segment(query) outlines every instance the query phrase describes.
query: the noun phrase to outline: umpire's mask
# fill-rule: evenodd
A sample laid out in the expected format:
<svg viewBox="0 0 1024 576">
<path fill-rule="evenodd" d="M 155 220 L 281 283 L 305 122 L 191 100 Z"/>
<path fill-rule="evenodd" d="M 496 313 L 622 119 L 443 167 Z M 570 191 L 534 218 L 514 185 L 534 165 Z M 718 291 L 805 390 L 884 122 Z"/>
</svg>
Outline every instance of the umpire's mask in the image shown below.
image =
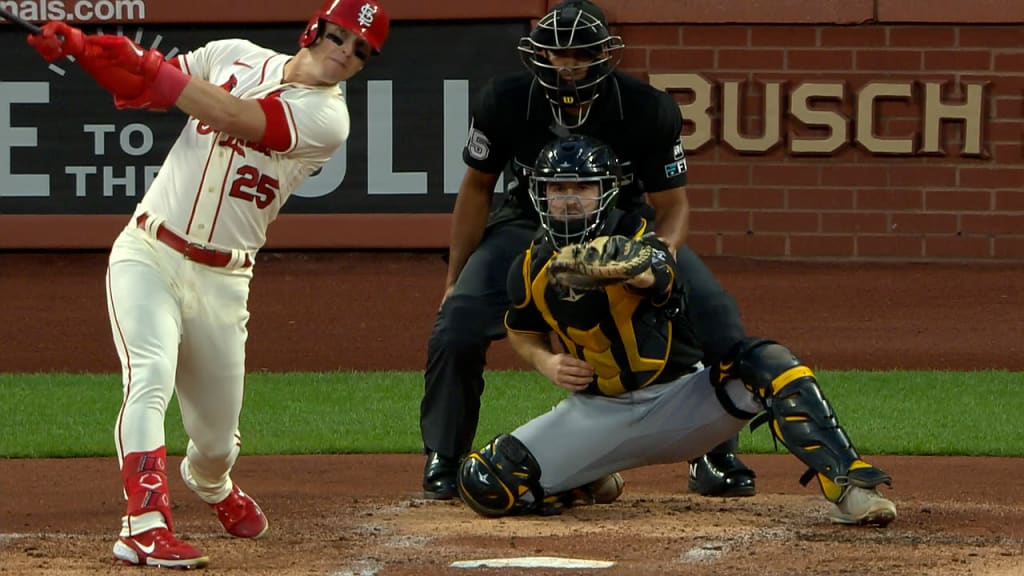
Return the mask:
<svg viewBox="0 0 1024 576">
<path fill-rule="evenodd" d="M 599 97 L 601 84 L 620 61 L 624 44 L 621 37 L 609 35 L 604 15 L 597 6 L 584 0 L 568 0 L 558 5 L 542 18 L 528 36 L 521 38 L 518 47 L 521 60 L 544 90 L 555 119 L 559 124 L 571 128 L 580 127 L 586 120 L 593 102 Z"/>
</svg>

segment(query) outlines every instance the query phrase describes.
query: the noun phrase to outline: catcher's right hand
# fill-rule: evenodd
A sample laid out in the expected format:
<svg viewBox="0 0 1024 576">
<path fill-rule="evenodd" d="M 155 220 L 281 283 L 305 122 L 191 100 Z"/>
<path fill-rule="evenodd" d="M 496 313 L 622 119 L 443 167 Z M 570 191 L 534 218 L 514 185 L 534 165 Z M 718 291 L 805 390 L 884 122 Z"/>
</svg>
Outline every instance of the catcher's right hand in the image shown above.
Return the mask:
<svg viewBox="0 0 1024 576">
<path fill-rule="evenodd" d="M 654 249 L 646 243 L 619 235 L 599 237 L 586 244 L 573 244 L 565 247 L 555 255 L 548 266 L 548 272 L 551 283 L 555 285 L 587 290 L 598 289 L 615 283 L 648 284 L 647 275 L 653 281 L 651 270 Z"/>
</svg>

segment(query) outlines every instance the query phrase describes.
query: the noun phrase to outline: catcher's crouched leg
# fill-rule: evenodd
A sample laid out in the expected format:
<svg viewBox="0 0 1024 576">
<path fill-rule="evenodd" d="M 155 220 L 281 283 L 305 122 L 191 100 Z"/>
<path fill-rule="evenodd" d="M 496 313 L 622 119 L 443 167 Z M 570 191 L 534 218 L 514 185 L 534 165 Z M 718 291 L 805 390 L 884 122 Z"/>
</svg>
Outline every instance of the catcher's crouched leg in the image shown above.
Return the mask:
<svg viewBox="0 0 1024 576">
<path fill-rule="evenodd" d="M 811 469 L 800 479 L 804 485 L 816 476 L 826 498 L 835 505 L 831 519 L 837 523 L 885 525 L 897 518 L 894 504 L 880 495 L 876 489 L 883 483 L 891 486 L 891 476 L 862 460 L 838 421 L 831 406 L 824 396 L 811 369 L 803 364 L 788 348 L 769 340 L 748 338 L 740 342 L 722 364 L 712 370 L 712 382 L 720 384 L 731 378 L 739 378 L 765 405 L 767 413 L 754 421 L 756 426 L 760 420 L 769 422 L 773 435 Z"/>
<path fill-rule="evenodd" d="M 479 514 L 488 517 L 497 517 L 528 514 L 554 515 L 571 506 L 612 503 L 623 493 L 624 481 L 620 474 L 612 473 L 580 487 L 546 496 L 539 482 L 541 472 L 539 465 L 527 447 L 514 436 L 502 434 L 492 440 L 480 450 L 470 453 L 461 463 L 457 479 L 460 496 L 464 503 Z"/>
<path fill-rule="evenodd" d="M 539 465 L 527 447 L 515 437 L 507 434 L 501 434 L 490 441 L 482 449 L 470 453 L 461 463 L 457 478 L 458 489 L 463 502 L 479 514 L 488 517 L 497 517 L 530 513 L 538 509 L 543 501 L 543 490 L 539 483 L 541 472 Z"/>
</svg>

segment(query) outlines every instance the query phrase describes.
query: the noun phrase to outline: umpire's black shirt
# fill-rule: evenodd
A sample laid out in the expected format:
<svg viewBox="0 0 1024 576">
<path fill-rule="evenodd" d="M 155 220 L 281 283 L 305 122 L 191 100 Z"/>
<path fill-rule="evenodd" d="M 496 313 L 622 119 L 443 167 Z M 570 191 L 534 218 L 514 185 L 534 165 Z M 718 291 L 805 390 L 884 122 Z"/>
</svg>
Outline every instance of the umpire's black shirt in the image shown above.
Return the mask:
<svg viewBox="0 0 1024 576">
<path fill-rule="evenodd" d="M 575 132 L 590 135 L 610 145 L 622 163 L 626 184 L 622 187 L 617 207 L 628 212 L 644 206 L 642 194 L 685 186 L 687 181 L 686 163 L 681 140 L 682 118 L 677 103 L 668 94 L 623 73 L 614 72 L 605 80 L 584 125 L 571 130 L 556 124 L 543 89 L 528 72 L 496 78 L 487 83 L 475 101 L 469 138 L 463 152 L 463 158 L 467 165 L 483 172 L 494 174 L 502 172 L 510 163 L 515 177 L 508 187 L 505 205 L 495 216 L 500 220 L 525 218 L 536 220 L 536 215 L 529 198 L 527 177 L 541 149 L 553 140 Z"/>
</svg>

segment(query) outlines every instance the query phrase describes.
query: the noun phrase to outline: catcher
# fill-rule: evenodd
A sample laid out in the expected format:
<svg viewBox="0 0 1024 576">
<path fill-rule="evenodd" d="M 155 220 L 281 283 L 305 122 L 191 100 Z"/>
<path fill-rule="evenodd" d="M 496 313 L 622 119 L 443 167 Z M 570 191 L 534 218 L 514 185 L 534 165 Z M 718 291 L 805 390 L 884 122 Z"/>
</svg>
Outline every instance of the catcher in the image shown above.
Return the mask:
<svg viewBox="0 0 1024 576">
<path fill-rule="evenodd" d="M 463 501 L 481 515 L 493 517 L 517 514 L 558 512 L 571 489 L 617 477 L 616 471 L 652 464 L 684 462 L 731 437 L 756 416 L 768 422 L 774 436 L 810 469 L 800 480 L 805 484 L 816 477 L 826 498 L 832 503 L 830 518 L 836 523 L 886 525 L 896 519 L 895 505 L 877 492 L 880 484 L 891 484 L 891 476 L 861 459 L 822 393 L 813 372 L 785 347 L 767 339 L 739 338 L 719 366 L 701 366 L 701 334 L 711 333 L 705 323 L 714 321 L 715 295 L 690 299 L 681 271 L 661 240 L 648 232 L 650 223 L 639 216 L 622 213 L 613 207 L 620 182 L 619 162 L 610 147 L 588 136 L 571 136 L 547 145 L 540 153 L 530 179 L 530 195 L 540 216 L 543 233 L 519 259 L 509 275 L 508 288 L 512 303 L 505 318 L 511 344 L 522 357 L 556 385 L 572 393 L 553 409 L 466 456 L 458 472 L 458 487 Z M 549 336 L 554 331 L 565 352 L 553 351 Z"/>
</svg>

